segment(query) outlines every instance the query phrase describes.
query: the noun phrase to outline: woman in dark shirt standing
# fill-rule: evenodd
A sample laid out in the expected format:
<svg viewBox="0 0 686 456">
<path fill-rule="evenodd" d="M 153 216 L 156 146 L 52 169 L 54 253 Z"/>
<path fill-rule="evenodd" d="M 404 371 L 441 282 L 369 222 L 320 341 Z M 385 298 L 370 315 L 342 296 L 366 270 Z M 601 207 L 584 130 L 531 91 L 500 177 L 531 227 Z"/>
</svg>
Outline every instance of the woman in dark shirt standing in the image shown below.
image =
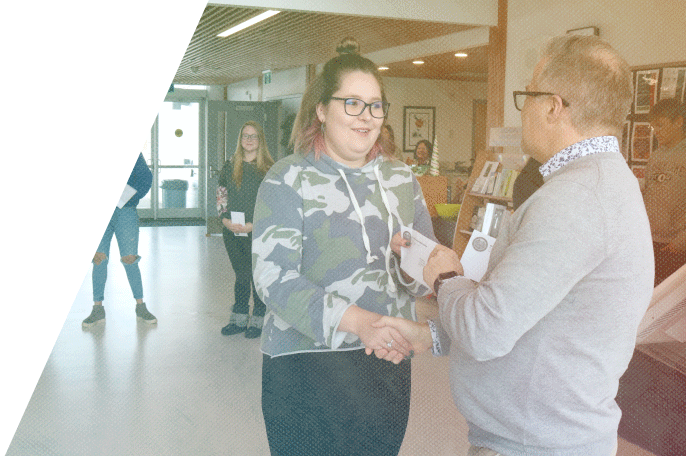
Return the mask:
<svg viewBox="0 0 686 456">
<path fill-rule="evenodd" d="M 231 335 L 245 332 L 245 338 L 256 338 L 261 335 L 263 320 L 266 311 L 265 305 L 256 293 L 252 277 L 252 224 L 254 208 L 258 189 L 267 171 L 275 163 L 269 153 L 262 127 L 257 122 L 249 121 L 242 126 L 234 155 L 224 164 L 220 177 L 217 192 L 217 207 L 223 226 L 223 239 L 236 279 L 234 288 L 235 300 L 229 322 L 221 331 L 223 335 Z M 232 212 L 240 212 L 244 214 L 245 224 L 231 222 Z M 253 315 L 249 318 L 249 301 L 252 290 L 254 304 Z"/>
</svg>

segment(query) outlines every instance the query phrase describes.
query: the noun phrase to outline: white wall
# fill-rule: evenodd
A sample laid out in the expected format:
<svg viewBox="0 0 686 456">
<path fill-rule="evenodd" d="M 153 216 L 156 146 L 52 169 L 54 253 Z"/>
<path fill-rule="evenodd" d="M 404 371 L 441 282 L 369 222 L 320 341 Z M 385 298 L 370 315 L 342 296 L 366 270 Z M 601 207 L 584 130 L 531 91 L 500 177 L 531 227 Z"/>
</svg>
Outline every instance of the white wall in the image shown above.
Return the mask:
<svg viewBox="0 0 686 456">
<path fill-rule="evenodd" d="M 278 99 L 299 94 L 303 94 L 306 88 L 307 74 L 307 68 L 303 66 L 298 68 L 276 71 L 272 72 L 271 83 L 263 85 L 262 101 L 268 101 L 274 99 Z"/>
<path fill-rule="evenodd" d="M 253 78 L 228 85 L 227 88 L 226 99 L 229 101 L 259 101 L 260 95 L 258 80 L 258 78 Z"/>
<path fill-rule="evenodd" d="M 549 37 L 565 34 L 567 30 L 589 26 L 597 26 L 600 30 L 600 37 L 606 40 L 623 55 L 631 66 L 686 61 L 686 3 L 682 0 L 579 0 L 572 2 L 565 0 L 509 0 L 508 11 L 506 76 L 505 91 L 505 126 L 520 126 L 519 113 L 515 110 L 510 95 L 513 90 L 521 90 L 531 76 L 532 69 L 537 60 L 536 49 Z"/>
<path fill-rule="evenodd" d="M 395 133 L 397 145 L 402 147 L 403 141 L 403 106 L 432 106 L 436 108 L 436 121 L 435 130 L 438 143 L 441 162 L 465 161 L 471 159 L 472 141 L 472 104 L 475 99 L 486 99 L 487 91 L 487 84 L 479 82 L 468 82 L 403 78 L 384 78 L 387 99 L 391 104 L 388 120 Z M 412 155 L 408 152 L 407 157 Z"/>
<path fill-rule="evenodd" d="M 216 85 L 208 86 L 207 96 L 208 100 L 219 101 L 224 100 L 225 94 L 225 86 Z"/>
<path fill-rule="evenodd" d="M 232 101 L 267 101 L 287 97 L 304 93 L 306 86 L 306 82 L 307 72 L 305 66 L 296 68 L 276 71 L 272 72 L 272 82 L 263 86 L 260 93 L 259 80 L 262 76 L 257 77 L 237 82 L 227 86 L 227 100 Z"/>
</svg>

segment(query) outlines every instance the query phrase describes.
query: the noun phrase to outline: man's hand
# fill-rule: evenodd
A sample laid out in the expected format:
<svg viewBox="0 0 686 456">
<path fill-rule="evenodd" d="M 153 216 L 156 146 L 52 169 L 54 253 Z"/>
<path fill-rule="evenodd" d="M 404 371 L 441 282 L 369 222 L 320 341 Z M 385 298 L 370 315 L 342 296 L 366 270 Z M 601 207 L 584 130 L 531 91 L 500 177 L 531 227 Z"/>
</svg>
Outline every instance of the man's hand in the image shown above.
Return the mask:
<svg viewBox="0 0 686 456">
<path fill-rule="evenodd" d="M 439 244 L 434 249 L 431 254 L 423 271 L 423 277 L 425 282 L 432 288 L 435 281 L 441 273 L 455 271 L 461 275 L 465 274 L 456 252 L 449 248 Z"/>
</svg>

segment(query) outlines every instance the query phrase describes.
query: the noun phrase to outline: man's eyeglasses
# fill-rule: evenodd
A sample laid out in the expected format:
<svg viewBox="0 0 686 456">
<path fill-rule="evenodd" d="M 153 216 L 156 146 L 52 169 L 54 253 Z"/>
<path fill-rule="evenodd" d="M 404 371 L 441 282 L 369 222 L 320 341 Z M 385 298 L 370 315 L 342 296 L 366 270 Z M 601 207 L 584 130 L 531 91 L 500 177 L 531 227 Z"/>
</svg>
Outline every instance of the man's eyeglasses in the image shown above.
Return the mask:
<svg viewBox="0 0 686 456">
<path fill-rule="evenodd" d="M 344 107 L 346 115 L 354 116 L 358 116 L 362 114 L 367 107 L 369 107 L 371 116 L 375 118 L 384 118 L 387 114 L 390 103 L 381 101 L 377 101 L 370 103 L 365 103 L 364 101 L 354 98 L 347 98 L 331 97 L 332 100 L 337 100 L 344 101 Z"/>
<path fill-rule="evenodd" d="M 514 91 L 513 95 L 515 107 L 518 111 L 521 111 L 527 96 L 537 97 L 540 96 L 553 96 L 558 95 L 550 92 L 528 91 Z M 560 97 L 561 100 L 564 107 L 569 107 L 570 104 L 564 98 Z"/>
<path fill-rule="evenodd" d="M 259 139 L 259 138 L 258 134 L 251 134 L 253 135 L 247 134 L 242 134 L 242 139 L 247 141 L 248 140 L 255 140 Z"/>
</svg>

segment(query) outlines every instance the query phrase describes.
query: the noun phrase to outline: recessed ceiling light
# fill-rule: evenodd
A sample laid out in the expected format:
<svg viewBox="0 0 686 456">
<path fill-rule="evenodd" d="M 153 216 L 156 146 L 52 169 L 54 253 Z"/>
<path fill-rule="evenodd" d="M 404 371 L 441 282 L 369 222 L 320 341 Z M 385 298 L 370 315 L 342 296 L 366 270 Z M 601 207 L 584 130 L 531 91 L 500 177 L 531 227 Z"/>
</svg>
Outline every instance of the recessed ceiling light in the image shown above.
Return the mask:
<svg viewBox="0 0 686 456">
<path fill-rule="evenodd" d="M 414 59 L 413 64 L 417 65 L 421 65 L 425 63 L 423 60 L 415 60 Z"/>
<path fill-rule="evenodd" d="M 385 66 L 382 66 L 378 67 L 379 72 L 380 71 L 384 71 L 389 69 L 389 67 Z"/>
<path fill-rule="evenodd" d="M 275 15 L 281 11 L 268 10 L 252 18 L 217 35 L 219 37 L 226 37 L 237 32 L 257 23 Z"/>
<path fill-rule="evenodd" d="M 468 54 L 463 52 L 457 52 L 459 53 L 455 53 L 455 57 L 461 58 L 465 58 L 468 57 Z"/>
</svg>

